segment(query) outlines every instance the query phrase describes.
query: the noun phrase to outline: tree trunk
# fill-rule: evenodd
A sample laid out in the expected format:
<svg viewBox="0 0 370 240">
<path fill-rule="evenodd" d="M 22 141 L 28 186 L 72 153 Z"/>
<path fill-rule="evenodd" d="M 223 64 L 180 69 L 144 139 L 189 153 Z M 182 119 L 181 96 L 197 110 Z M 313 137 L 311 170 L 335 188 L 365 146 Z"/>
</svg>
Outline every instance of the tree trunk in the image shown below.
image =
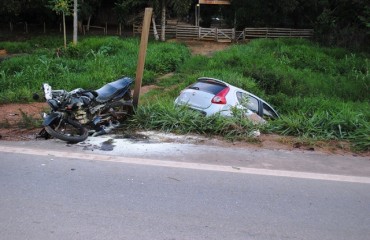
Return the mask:
<svg viewBox="0 0 370 240">
<path fill-rule="evenodd" d="M 153 33 L 156 41 L 160 40 L 159 39 L 158 31 L 157 30 L 156 25 L 155 18 L 153 15 L 152 19 L 153 29 Z"/>
<path fill-rule="evenodd" d="M 80 20 L 78 20 L 78 30 L 80 33 L 83 32 L 83 22 Z"/>
<path fill-rule="evenodd" d="M 162 4 L 161 21 L 161 41 L 165 41 L 165 32 L 166 16 L 166 0 L 162 0 Z"/>
<path fill-rule="evenodd" d="M 63 27 L 64 41 L 64 48 L 66 49 L 67 44 L 66 41 L 66 26 L 65 19 L 65 15 L 64 11 L 62 15 L 63 17 Z"/>
<path fill-rule="evenodd" d="M 78 19 L 78 29 L 81 34 L 83 31 L 83 21 L 81 15 Z M 84 0 L 81 0 L 81 5 L 85 4 L 84 3 Z"/>
<path fill-rule="evenodd" d="M 89 32 L 90 25 L 91 17 L 93 16 L 89 15 L 87 25 L 87 32 Z"/>
<path fill-rule="evenodd" d="M 78 26 L 78 19 L 77 4 L 77 0 L 74 0 L 74 4 L 73 17 L 73 44 L 76 45 L 77 43 Z"/>
</svg>

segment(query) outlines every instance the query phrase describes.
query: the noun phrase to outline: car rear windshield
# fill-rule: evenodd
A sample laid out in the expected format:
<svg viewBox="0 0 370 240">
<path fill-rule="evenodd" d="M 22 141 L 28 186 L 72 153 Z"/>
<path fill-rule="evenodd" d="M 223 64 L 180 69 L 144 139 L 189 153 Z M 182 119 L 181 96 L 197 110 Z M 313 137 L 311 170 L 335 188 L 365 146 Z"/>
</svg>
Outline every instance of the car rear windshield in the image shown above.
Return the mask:
<svg viewBox="0 0 370 240">
<path fill-rule="evenodd" d="M 199 81 L 188 87 L 188 88 L 193 89 L 194 89 L 210 93 L 216 95 L 221 91 L 227 87 L 227 86 L 221 83 L 216 82 L 211 80 L 207 80 L 203 81 Z"/>
</svg>

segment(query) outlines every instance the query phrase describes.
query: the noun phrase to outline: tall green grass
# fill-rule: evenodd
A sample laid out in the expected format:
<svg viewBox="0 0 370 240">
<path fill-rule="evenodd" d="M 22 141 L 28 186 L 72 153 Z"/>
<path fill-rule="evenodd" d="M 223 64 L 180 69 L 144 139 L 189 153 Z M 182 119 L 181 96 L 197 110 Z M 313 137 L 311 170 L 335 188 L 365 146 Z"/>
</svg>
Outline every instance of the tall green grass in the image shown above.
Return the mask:
<svg viewBox="0 0 370 240">
<path fill-rule="evenodd" d="M 131 124 L 139 128 L 148 129 L 155 129 L 168 132 L 173 132 L 183 134 L 192 133 L 196 133 L 210 136 L 217 135 L 221 135 L 228 139 L 252 139 L 254 133 L 257 129 L 257 126 L 252 123 L 240 114 L 235 114 L 234 117 L 228 118 L 223 117 L 217 114 L 209 117 L 205 117 L 201 114 L 183 107 L 175 107 L 173 103 L 168 98 L 166 101 L 157 99 L 158 100 L 151 104 L 145 104 L 138 108 L 134 117 L 131 121 Z"/>
<path fill-rule="evenodd" d="M 233 118 L 224 118 L 217 116 L 206 118 L 194 112 L 173 106 L 173 101 L 182 89 L 196 81 L 198 77 L 206 76 L 220 79 L 260 96 L 272 104 L 282 117 L 264 126 L 257 126 L 263 131 L 322 140 L 326 139 L 349 140 L 356 150 L 369 151 L 370 142 L 369 73 L 369 55 L 365 53 L 354 53 L 338 48 L 324 48 L 307 40 L 297 39 L 279 39 L 275 40 L 261 39 L 233 46 L 224 51 L 215 53 L 212 58 L 201 56 L 190 57 L 189 51 L 183 44 L 171 43 L 150 42 L 148 49 L 144 75 L 144 84 L 152 84 L 159 75 L 174 71 L 175 75 L 158 83 L 160 89 L 154 90 L 143 98 L 131 123 L 138 127 L 183 133 L 192 132 L 211 135 L 220 135 L 229 138 L 248 139 L 257 128 L 237 112 Z M 79 87 L 89 89 L 98 87 L 123 75 L 133 77 L 136 69 L 137 54 L 139 43 L 137 39 L 122 39 L 115 37 L 84 37 L 77 46 L 70 46 L 65 50 L 48 38 L 16 44 L 12 43 L 0 43 L 0 48 L 5 46 L 9 51 L 28 54 L 8 59 L 0 63 L 0 103 L 29 101 L 33 91 L 38 90 L 42 82 L 48 82 L 55 88 L 71 89 Z"/>
<path fill-rule="evenodd" d="M 32 92 L 38 91 L 42 83 L 47 82 L 55 89 L 65 89 L 70 90 L 76 88 L 95 89 L 122 76 L 135 77 L 139 43 L 138 39 L 131 38 L 123 40 L 117 37 L 96 37 L 82 38 L 76 46 L 70 45 L 65 49 L 53 43 L 57 42 L 54 37 L 44 37 L 26 42 L 12 43 L 4 43 L 1 45 L 11 52 L 17 52 L 15 49 L 20 49 L 18 52 L 26 52 L 26 54 L 14 56 L 5 60 L 0 63 L 0 103 L 13 102 L 22 102 L 31 100 Z M 190 55 L 188 50 L 183 44 L 155 42 L 149 42 L 143 84 L 148 84 L 153 83 L 158 76 L 164 73 L 175 71 L 182 62 Z M 32 50 L 25 47 L 23 46 L 32 46 Z"/>
<path fill-rule="evenodd" d="M 272 95 L 281 92 L 290 96 L 304 96 L 311 97 L 321 95 L 328 97 L 336 97 L 344 100 L 361 101 L 369 98 L 369 87 L 370 77 L 369 73 L 370 63 L 367 55 L 363 54 L 354 54 L 342 49 L 337 49 L 323 48 L 306 40 L 294 39 L 281 39 L 273 40 L 264 39 L 253 41 L 247 45 L 238 45 L 225 52 L 216 53 L 214 57 L 209 65 L 215 68 L 222 68 L 231 69 L 242 74 L 247 77 L 252 77 L 267 94 Z"/>
<path fill-rule="evenodd" d="M 6 49 L 8 53 L 12 54 L 23 53 L 32 53 L 41 49 L 60 48 L 63 46 L 63 39 L 59 36 L 55 35 L 51 35 L 46 37 L 44 36 L 35 36 L 29 39 L 22 41 L 0 41 L 0 49 Z"/>
<path fill-rule="evenodd" d="M 275 121 L 270 121 L 268 125 L 259 128 L 265 132 L 271 132 L 319 140 L 329 139 L 350 141 L 356 150 L 369 151 L 370 122 L 369 87 L 370 82 L 369 69 L 369 55 L 362 53 L 352 53 L 344 49 L 332 48 L 323 48 L 314 43 L 299 39 L 283 39 L 271 40 L 261 39 L 245 44 L 235 45 L 222 52 L 215 53 L 212 58 L 197 56 L 193 57 L 180 66 L 178 74 L 158 84 L 168 91 L 158 91 L 148 97 L 170 97 L 170 99 L 156 101 L 156 104 L 163 104 L 168 101 L 172 102 L 182 89 L 194 82 L 199 77 L 205 76 L 217 78 L 256 94 L 271 103 L 278 111 L 282 117 Z M 156 124 L 151 125 L 149 120 L 146 124 L 155 128 L 173 130 L 165 125 Z M 155 118 L 159 122 L 165 118 L 166 114 L 163 113 Z M 149 101 L 145 108 L 157 109 Z M 189 126 L 189 130 L 197 132 L 199 131 Z M 230 135 L 238 136 L 238 133 L 234 132 Z"/>
</svg>

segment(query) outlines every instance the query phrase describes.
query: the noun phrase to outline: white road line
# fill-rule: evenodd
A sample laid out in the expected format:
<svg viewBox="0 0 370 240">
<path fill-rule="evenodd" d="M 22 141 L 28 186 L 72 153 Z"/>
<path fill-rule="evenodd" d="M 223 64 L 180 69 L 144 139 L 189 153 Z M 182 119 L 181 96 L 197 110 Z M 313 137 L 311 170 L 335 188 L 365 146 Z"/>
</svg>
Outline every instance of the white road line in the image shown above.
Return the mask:
<svg viewBox="0 0 370 240">
<path fill-rule="evenodd" d="M 78 153 L 50 150 L 45 150 L 26 148 L 0 146 L 0 152 L 23 154 L 41 156 L 50 156 L 62 158 L 66 157 L 70 158 L 86 160 L 103 161 L 142 165 L 177 168 L 199 170 L 224 172 L 235 173 L 260 175 L 306 179 L 322 180 L 344 182 L 361 183 L 370 184 L 370 178 L 366 177 L 339 175 L 291 171 L 277 170 L 254 168 L 239 167 L 233 166 L 215 165 L 198 163 L 184 162 L 168 161 L 137 158 L 132 158 L 116 156 L 111 156 L 94 154 Z"/>
</svg>

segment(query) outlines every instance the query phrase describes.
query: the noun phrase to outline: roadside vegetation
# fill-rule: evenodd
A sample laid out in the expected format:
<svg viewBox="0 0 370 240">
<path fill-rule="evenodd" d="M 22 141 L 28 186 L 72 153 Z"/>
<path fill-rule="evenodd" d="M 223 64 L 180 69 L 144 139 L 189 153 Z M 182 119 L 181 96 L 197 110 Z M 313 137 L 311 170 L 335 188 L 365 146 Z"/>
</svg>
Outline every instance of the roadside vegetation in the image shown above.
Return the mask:
<svg viewBox="0 0 370 240">
<path fill-rule="evenodd" d="M 241 138 L 250 137 L 257 127 L 246 123 L 244 118 L 237 116 L 231 119 L 223 120 L 219 125 L 217 117 L 213 118 L 196 117 L 192 112 L 185 113 L 184 109 L 177 109 L 173 107 L 172 102 L 182 89 L 194 82 L 198 77 L 205 76 L 218 78 L 258 95 L 274 105 L 282 117 L 278 120 L 272 121 L 267 126 L 258 126 L 263 132 L 302 137 L 309 142 L 317 140 L 349 140 L 355 150 L 369 151 L 370 147 L 370 128 L 369 87 L 370 81 L 369 70 L 370 64 L 368 55 L 364 53 L 352 53 L 340 48 L 323 48 L 306 40 L 296 39 L 290 39 L 268 40 L 262 39 L 253 41 L 248 44 L 235 45 L 224 51 L 216 53 L 210 58 L 202 56 L 194 56 L 179 67 L 175 76 L 159 83 L 166 91 L 158 90 L 147 96 L 147 104 L 138 110 L 138 114 L 136 119 L 141 127 L 184 132 L 192 132 L 221 135 L 225 135 L 229 138 Z M 152 118 L 157 112 L 163 112 Z M 193 126 L 205 126 L 197 128 Z"/>
<path fill-rule="evenodd" d="M 361 151 L 370 151 L 369 66 L 369 55 L 365 53 L 355 53 L 339 48 L 323 48 L 307 40 L 295 39 L 284 39 L 272 40 L 262 39 L 252 41 L 247 44 L 234 45 L 224 51 L 216 53 L 211 57 L 199 56 L 190 57 L 189 51 L 184 45 L 177 43 L 149 42 L 144 78 L 144 85 L 155 83 L 160 87 L 151 91 L 143 97 L 134 117 L 129 121 L 130 127 L 185 133 L 191 132 L 209 135 L 220 135 L 229 139 L 250 140 L 258 128 L 261 132 L 295 136 L 311 141 L 320 140 L 346 140 L 351 142 L 354 149 Z M 94 89 L 121 76 L 135 77 L 138 43 L 137 39 L 121 39 L 114 37 L 96 37 L 82 38 L 77 46 L 68 46 L 66 50 L 59 48 L 61 39 L 45 38 L 24 42 L 0 42 L 0 49 L 5 48 L 8 53 L 21 54 L 0 62 L 0 103 L 30 101 L 33 92 L 38 91 L 43 82 L 47 82 L 55 88 L 71 89 L 79 87 L 87 89 Z M 235 117 L 226 119 L 219 116 L 206 118 L 190 110 L 174 107 L 173 102 L 179 92 L 202 76 L 218 78 L 258 95 L 271 103 L 282 117 L 263 126 L 253 125 L 237 111 Z M 176 72 L 172 77 L 156 82 L 157 77 L 168 72 Z"/>
<path fill-rule="evenodd" d="M 54 37 L 39 37 L 26 42 L 0 42 L 0 49 L 5 49 L 8 54 L 17 54 L 1 62 L 0 69 L 0 103 L 20 102 L 31 101 L 32 93 L 40 90 L 42 83 L 47 82 L 55 89 L 72 89 L 76 88 L 95 89 L 100 87 L 104 84 L 115 80 L 123 76 L 135 77 L 139 39 L 127 39 L 123 41 L 117 37 L 95 37 L 83 38 L 77 46 L 70 45 L 65 49 L 60 46 L 61 40 Z M 156 78 L 162 74 L 173 71 L 187 58 L 191 55 L 185 45 L 171 43 L 153 42 L 149 44 L 147 53 L 146 70 L 144 76 L 144 84 L 148 84 L 154 82 Z"/>
</svg>

